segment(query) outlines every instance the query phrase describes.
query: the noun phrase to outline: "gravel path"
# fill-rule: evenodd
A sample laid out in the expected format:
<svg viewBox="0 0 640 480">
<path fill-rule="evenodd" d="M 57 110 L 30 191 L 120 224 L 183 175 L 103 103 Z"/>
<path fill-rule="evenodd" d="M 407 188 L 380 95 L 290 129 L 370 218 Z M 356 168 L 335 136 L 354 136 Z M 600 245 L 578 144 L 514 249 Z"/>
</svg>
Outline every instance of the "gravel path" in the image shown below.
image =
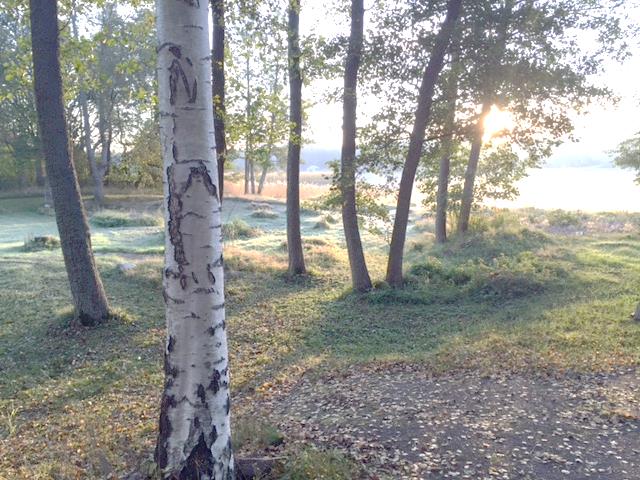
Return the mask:
<svg viewBox="0 0 640 480">
<path fill-rule="evenodd" d="M 261 414 L 269 417 L 285 435 L 286 443 L 299 442 L 310 443 L 322 448 L 339 448 L 363 465 L 363 478 L 439 479 L 444 478 L 487 479 L 583 479 L 587 478 L 627 480 L 640 479 L 640 377 L 636 369 L 607 374 L 565 375 L 557 377 L 519 375 L 485 377 L 475 374 L 458 374 L 432 379 L 423 372 L 397 368 L 391 371 L 357 370 L 346 375 L 320 379 L 304 379 L 287 394 L 261 403 Z"/>
</svg>

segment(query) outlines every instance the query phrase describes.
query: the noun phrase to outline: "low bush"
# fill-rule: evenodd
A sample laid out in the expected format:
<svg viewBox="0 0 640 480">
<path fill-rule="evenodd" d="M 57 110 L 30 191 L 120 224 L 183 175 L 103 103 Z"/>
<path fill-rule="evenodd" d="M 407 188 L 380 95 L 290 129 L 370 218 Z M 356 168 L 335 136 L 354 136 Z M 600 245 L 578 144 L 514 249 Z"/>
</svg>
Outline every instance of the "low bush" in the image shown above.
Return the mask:
<svg viewBox="0 0 640 480">
<path fill-rule="evenodd" d="M 143 214 L 116 210 L 102 210 L 95 213 L 91 216 L 90 222 L 95 226 L 103 228 L 114 228 L 140 226 L 158 226 L 162 225 L 163 221 L 160 217 L 147 214 Z"/>
<path fill-rule="evenodd" d="M 251 226 L 245 221 L 239 219 L 235 219 L 222 225 L 222 231 L 223 239 L 229 241 L 240 239 L 253 238 L 260 236 L 263 232 L 259 229 Z"/>
<path fill-rule="evenodd" d="M 29 237 L 24 241 L 23 250 L 27 252 L 39 251 L 46 250 L 51 250 L 56 249 L 60 247 L 60 242 L 59 238 L 54 236 L 47 235 L 45 236 L 41 236 Z"/>
</svg>

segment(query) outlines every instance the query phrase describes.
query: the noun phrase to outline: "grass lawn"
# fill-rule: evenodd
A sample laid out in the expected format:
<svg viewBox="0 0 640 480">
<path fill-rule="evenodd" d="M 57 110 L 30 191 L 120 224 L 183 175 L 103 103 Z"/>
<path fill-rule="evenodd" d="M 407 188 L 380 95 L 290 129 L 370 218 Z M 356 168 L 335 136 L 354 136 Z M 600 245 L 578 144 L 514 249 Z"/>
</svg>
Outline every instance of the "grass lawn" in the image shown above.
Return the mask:
<svg viewBox="0 0 640 480">
<path fill-rule="evenodd" d="M 494 213 L 475 223 L 475 233 L 441 247 L 433 246 L 430 219 L 414 222 L 407 248 L 407 288 L 393 291 L 380 282 L 372 293 L 358 297 L 350 293 L 347 262 L 339 224 L 317 230 L 320 214 L 306 213 L 302 221 L 310 274 L 293 282 L 285 276 L 286 260 L 283 204 L 271 204 L 269 215 L 255 215 L 250 202 L 225 200 L 224 221 L 242 220 L 260 231 L 255 237 L 239 237 L 226 245 L 226 289 L 232 376 L 238 426 L 242 421 L 243 405 L 258 401 L 296 381 L 305 372 L 321 375 L 353 368 L 354 364 L 417 363 L 436 374 L 466 369 L 485 371 L 604 371 L 637 364 L 640 357 L 640 326 L 629 318 L 640 296 L 640 216 L 622 214 L 566 216 L 535 211 Z M 117 478 L 140 467 L 153 452 L 161 387 L 164 326 L 161 280 L 163 227 L 155 225 L 104 226 L 106 222 L 92 222 L 93 241 L 102 278 L 118 318 L 104 326 L 83 330 L 69 328 L 70 299 L 60 250 L 25 252 L 22 245 L 31 236 L 56 234 L 53 219 L 37 212 L 39 199 L 0 199 L 0 479 Z M 111 199 L 109 209 L 151 216 L 158 214 L 158 199 L 132 200 L 124 198 Z M 383 278 L 385 259 L 384 240 L 366 235 L 372 277 Z M 137 267 L 123 272 L 118 266 L 123 263 L 134 263 Z"/>
</svg>

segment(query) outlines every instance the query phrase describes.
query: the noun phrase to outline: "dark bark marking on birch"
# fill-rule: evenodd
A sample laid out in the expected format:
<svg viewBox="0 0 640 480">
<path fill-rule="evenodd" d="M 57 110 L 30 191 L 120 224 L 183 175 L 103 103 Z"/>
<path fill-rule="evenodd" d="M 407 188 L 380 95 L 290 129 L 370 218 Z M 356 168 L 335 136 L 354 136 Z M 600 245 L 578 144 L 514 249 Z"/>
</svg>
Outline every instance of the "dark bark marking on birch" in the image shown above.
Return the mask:
<svg viewBox="0 0 640 480">
<path fill-rule="evenodd" d="M 200 4 L 199 0 L 182 0 L 183 2 L 192 7 L 199 7 L 200 5 Z"/>
<path fill-rule="evenodd" d="M 175 342 L 175 337 L 174 337 L 170 335 L 169 338 L 169 340 L 167 346 L 167 350 L 169 353 L 173 351 L 174 350 Z"/>
<path fill-rule="evenodd" d="M 197 392 L 196 393 L 202 404 L 206 406 L 207 405 L 206 398 L 206 394 L 204 386 L 200 383 L 197 388 Z"/>
<path fill-rule="evenodd" d="M 185 193 L 190 187 L 194 178 L 200 178 L 203 182 L 207 190 L 211 196 L 217 197 L 217 191 L 216 187 L 211 178 L 207 169 L 206 165 L 202 164 L 198 166 L 190 168 L 190 173 L 186 184 L 184 189 Z"/>
<path fill-rule="evenodd" d="M 176 367 L 171 365 L 167 353 L 165 353 L 164 360 L 164 366 L 165 374 L 167 379 L 172 378 L 170 377 L 175 378 L 177 377 L 179 373 L 179 369 Z"/>
<path fill-rule="evenodd" d="M 210 383 L 208 387 L 208 389 L 212 391 L 215 396 L 220 389 L 220 382 L 221 376 L 220 371 L 214 369 L 212 374 L 212 378 Z"/>
<path fill-rule="evenodd" d="M 215 292 L 215 289 L 213 288 L 207 288 L 199 287 L 194 290 L 194 293 L 199 294 L 210 294 Z"/>
<path fill-rule="evenodd" d="M 208 327 L 207 332 L 212 336 L 214 336 L 216 331 L 218 328 L 222 328 L 224 330 L 226 327 L 226 323 L 227 322 L 223 321 L 218 324 L 212 327 Z"/>
<path fill-rule="evenodd" d="M 225 411 L 227 415 L 229 414 L 230 410 L 230 397 L 228 393 L 227 396 L 225 404 Z"/>
<path fill-rule="evenodd" d="M 174 258 L 178 265 L 188 265 L 183 245 L 182 234 L 180 230 L 181 214 L 183 206 L 180 193 L 173 177 L 173 165 L 167 168 L 167 175 L 169 196 L 168 201 L 168 210 L 169 216 L 168 225 L 168 229 L 170 241 L 174 248 Z"/>
<path fill-rule="evenodd" d="M 194 77 L 191 85 L 188 78 L 184 70 L 180 61 L 182 55 L 180 49 L 177 45 L 171 45 L 168 50 L 175 56 L 169 68 L 170 104 L 175 105 L 177 93 L 178 93 L 178 86 L 181 80 L 182 83 L 188 98 L 188 103 L 195 104 L 197 97 L 197 79 Z M 193 65 L 189 58 L 185 58 L 191 69 L 193 69 Z"/>
<path fill-rule="evenodd" d="M 155 454 L 155 458 L 161 470 L 167 466 L 168 460 L 168 456 L 166 446 L 167 441 L 172 431 L 172 426 L 169 419 L 169 410 L 176 407 L 175 397 L 171 395 L 163 395 L 161 403 L 161 408 L 159 424 L 159 439 L 157 443 Z"/>
<path fill-rule="evenodd" d="M 216 281 L 215 277 L 211 270 L 212 266 L 212 264 L 207 264 L 207 271 L 208 277 L 210 282 L 215 285 Z"/>
<path fill-rule="evenodd" d="M 185 465 L 179 474 L 178 479 L 195 480 L 200 478 L 205 475 L 211 477 L 213 476 L 213 471 L 215 463 L 209 446 L 208 446 L 203 434 L 201 434 L 197 444 L 190 452 L 185 462 Z"/>
</svg>

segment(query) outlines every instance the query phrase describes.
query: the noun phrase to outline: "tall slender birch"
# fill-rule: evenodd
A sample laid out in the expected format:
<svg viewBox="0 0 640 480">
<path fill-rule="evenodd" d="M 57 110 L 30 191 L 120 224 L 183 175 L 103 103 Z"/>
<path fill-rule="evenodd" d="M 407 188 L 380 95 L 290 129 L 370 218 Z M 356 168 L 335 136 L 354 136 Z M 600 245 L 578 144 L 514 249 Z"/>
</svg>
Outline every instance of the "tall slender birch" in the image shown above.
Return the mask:
<svg viewBox="0 0 640 480">
<path fill-rule="evenodd" d="M 158 56 L 158 79 L 161 141 L 163 150 L 166 233 L 163 290 L 166 307 L 167 338 L 165 353 L 165 385 L 161 403 L 159 433 L 155 455 L 162 479 L 193 480 L 233 479 L 233 461 L 230 430 L 229 372 L 224 303 L 222 246 L 218 174 L 216 162 L 212 107 L 211 62 L 208 34 L 208 3 L 203 0 L 157 0 Z"/>
</svg>

